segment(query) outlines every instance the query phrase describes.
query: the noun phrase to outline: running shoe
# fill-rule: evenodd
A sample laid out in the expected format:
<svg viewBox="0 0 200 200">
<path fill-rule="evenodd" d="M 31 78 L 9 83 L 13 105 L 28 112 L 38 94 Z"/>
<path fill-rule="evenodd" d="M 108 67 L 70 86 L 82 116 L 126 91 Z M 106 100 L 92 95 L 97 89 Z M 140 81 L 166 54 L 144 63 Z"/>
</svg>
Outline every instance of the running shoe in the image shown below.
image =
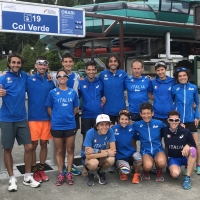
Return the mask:
<svg viewBox="0 0 200 200">
<path fill-rule="evenodd" d="M 162 170 L 161 169 L 157 169 L 156 172 L 156 176 L 155 180 L 158 182 L 163 182 L 164 180 L 163 173 L 162 175 Z"/>
<path fill-rule="evenodd" d="M 115 173 L 116 172 L 116 168 L 114 164 L 113 166 L 108 169 L 109 173 Z"/>
<path fill-rule="evenodd" d="M 146 180 L 150 180 L 150 177 L 149 172 L 143 171 L 143 175 L 142 179 Z"/>
<path fill-rule="evenodd" d="M 200 175 L 200 166 L 196 166 L 196 170 L 195 170 L 197 175 Z"/>
<path fill-rule="evenodd" d="M 185 176 L 183 184 L 182 188 L 183 186 L 183 189 L 187 190 L 191 189 L 191 184 L 190 177 L 186 176 Z"/>
<path fill-rule="evenodd" d="M 141 174 L 139 173 L 134 173 L 133 176 L 132 180 L 132 184 L 138 184 L 141 178 Z"/>
<path fill-rule="evenodd" d="M 58 177 L 56 184 L 56 186 L 61 186 L 64 182 L 65 178 L 63 174 L 60 174 Z"/>
<path fill-rule="evenodd" d="M 105 177 L 105 172 L 100 172 L 100 168 L 97 172 L 97 175 L 99 179 L 99 183 L 103 185 L 106 185 L 107 184 L 106 175 Z"/>
<path fill-rule="evenodd" d="M 69 185 L 73 185 L 74 184 L 73 179 L 72 173 L 67 173 L 65 179 L 66 177 L 66 181 Z"/>
<path fill-rule="evenodd" d="M 76 165 L 73 164 L 71 169 L 71 173 L 76 176 L 77 176 L 82 174 L 82 172 L 78 170 Z"/>
<path fill-rule="evenodd" d="M 128 180 L 128 178 L 127 174 L 121 173 L 120 174 L 120 180 L 124 181 Z"/>
<path fill-rule="evenodd" d="M 14 192 L 17 191 L 17 182 L 16 178 L 11 178 L 9 181 L 8 191 L 10 192 Z"/>
<path fill-rule="evenodd" d="M 96 175 L 90 172 L 88 172 L 88 181 L 87 179 L 86 184 L 89 186 L 93 186 L 94 184 L 94 176 Z"/>
<path fill-rule="evenodd" d="M 41 179 L 40 172 L 38 171 L 34 173 L 33 172 L 33 176 L 34 180 L 41 183 L 42 181 L 42 177 Z"/>
<path fill-rule="evenodd" d="M 29 186 L 33 188 L 36 188 L 40 186 L 40 183 L 34 180 L 32 176 L 31 175 L 26 178 L 24 176 L 24 179 L 23 184 Z"/>
<path fill-rule="evenodd" d="M 39 173 L 42 180 L 42 181 L 47 182 L 45 181 L 49 181 L 49 177 L 46 175 L 44 171 L 40 171 Z"/>
</svg>

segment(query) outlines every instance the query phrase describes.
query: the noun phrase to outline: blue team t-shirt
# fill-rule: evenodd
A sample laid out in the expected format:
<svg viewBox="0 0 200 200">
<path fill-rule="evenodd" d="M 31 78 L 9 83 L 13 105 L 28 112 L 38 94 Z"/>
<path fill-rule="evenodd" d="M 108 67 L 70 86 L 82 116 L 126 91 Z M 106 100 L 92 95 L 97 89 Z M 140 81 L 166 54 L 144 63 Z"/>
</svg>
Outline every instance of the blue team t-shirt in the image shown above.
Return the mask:
<svg viewBox="0 0 200 200">
<path fill-rule="evenodd" d="M 77 94 L 74 89 L 68 88 L 68 89 L 64 91 L 59 89 L 60 88 L 56 88 L 50 91 L 46 101 L 46 106 L 52 108 L 52 115 L 51 120 L 52 130 L 70 130 L 76 128 L 76 125 L 74 113 L 74 108 L 79 106 L 79 102 L 78 99 Z"/>
<path fill-rule="evenodd" d="M 97 131 L 93 128 L 86 132 L 86 136 L 83 145 L 83 149 L 80 156 L 85 157 L 85 147 L 90 147 L 94 149 L 96 151 L 101 150 L 105 150 L 108 143 L 115 142 L 115 138 L 113 130 L 110 128 L 109 128 L 107 133 L 102 135 L 99 135 Z"/>
</svg>

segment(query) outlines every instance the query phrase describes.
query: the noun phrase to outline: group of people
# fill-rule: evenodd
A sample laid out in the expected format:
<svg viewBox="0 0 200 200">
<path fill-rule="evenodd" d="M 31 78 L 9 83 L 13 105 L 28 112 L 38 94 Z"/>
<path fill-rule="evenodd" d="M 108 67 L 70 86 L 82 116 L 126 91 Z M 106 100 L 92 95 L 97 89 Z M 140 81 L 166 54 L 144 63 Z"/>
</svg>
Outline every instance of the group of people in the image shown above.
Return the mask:
<svg viewBox="0 0 200 200">
<path fill-rule="evenodd" d="M 0 95 L 3 101 L 0 113 L 0 123 L 2 135 L 2 146 L 4 150 L 4 160 L 9 176 L 8 191 L 17 191 L 17 181 L 13 173 L 13 166 L 12 149 L 16 138 L 19 145 L 23 144 L 25 151 L 24 159 L 25 167 L 25 174 L 23 183 L 32 187 L 39 187 L 41 182 L 50 180 L 44 171 L 44 166 L 47 155 L 47 141 L 53 137 L 56 150 L 56 160 L 59 173 L 56 185 L 60 186 L 66 180 L 69 185 L 73 184 L 73 176 L 82 174 L 73 164 L 76 131 L 80 128 L 79 119 L 79 97 L 82 103 L 81 132 L 83 139 L 81 157 L 89 179 L 85 182 L 89 186 L 94 185 L 94 178 L 96 169 L 100 184 L 107 184 L 105 171 L 114 165 L 119 171 L 121 180 L 128 180 L 128 174 L 133 170 L 132 183 L 139 183 L 141 176 L 140 171 L 141 165 L 143 169 L 142 177 L 146 180 L 150 179 L 149 171 L 156 165 L 156 181 L 163 181 L 162 169 L 167 167 L 172 177 L 177 178 L 181 171 L 181 166 L 185 165 L 185 175 L 183 189 L 191 189 L 190 177 L 195 161 L 197 174 L 200 174 L 200 158 L 197 129 L 199 121 L 198 104 L 199 104 L 197 87 L 189 82 L 189 71 L 184 67 L 176 68 L 174 78 L 166 76 L 167 68 L 165 62 L 161 61 L 155 64 L 157 76 L 154 80 L 142 75 L 144 68 L 142 61 L 134 60 L 131 66 L 132 75 L 128 76 L 126 72 L 120 69 L 120 59 L 116 54 L 110 54 L 106 60 L 106 70 L 102 71 L 98 77 L 95 76 L 97 72 L 96 64 L 92 61 L 86 63 L 86 77 L 82 79 L 72 71 L 74 60 L 70 54 L 63 54 L 62 59 L 63 69 L 58 70 L 53 76 L 47 75 L 48 61 L 43 55 L 38 57 L 35 64 L 36 72 L 32 77 L 22 71 L 23 59 L 19 54 L 11 54 L 8 59 L 8 70 L 5 75 L 0 77 Z M 40 139 L 40 164 L 36 165 L 36 149 Z M 28 119 L 26 115 L 25 98 L 26 91 L 28 95 Z M 128 94 L 128 111 L 126 107 L 126 98 L 124 94 L 125 89 Z M 140 154 L 137 150 L 136 140 L 140 140 Z M 147 102 L 149 98 L 153 100 L 153 106 Z M 64 164 L 67 151 L 67 168 Z M 162 145 L 162 137 L 164 138 L 165 149 Z"/>
</svg>

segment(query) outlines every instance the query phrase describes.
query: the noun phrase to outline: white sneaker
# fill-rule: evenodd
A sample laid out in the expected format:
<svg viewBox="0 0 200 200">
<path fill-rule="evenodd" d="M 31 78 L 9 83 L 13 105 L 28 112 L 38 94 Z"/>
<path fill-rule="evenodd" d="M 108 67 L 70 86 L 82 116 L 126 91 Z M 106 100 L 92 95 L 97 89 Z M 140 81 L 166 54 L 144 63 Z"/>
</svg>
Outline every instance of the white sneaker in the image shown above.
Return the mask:
<svg viewBox="0 0 200 200">
<path fill-rule="evenodd" d="M 17 182 L 16 178 L 13 178 L 9 180 L 9 182 L 8 191 L 13 192 L 17 191 Z"/>
<path fill-rule="evenodd" d="M 31 187 L 35 188 L 40 186 L 40 183 L 34 180 L 32 176 L 28 176 L 26 179 L 24 176 L 24 179 L 23 184 Z"/>
</svg>

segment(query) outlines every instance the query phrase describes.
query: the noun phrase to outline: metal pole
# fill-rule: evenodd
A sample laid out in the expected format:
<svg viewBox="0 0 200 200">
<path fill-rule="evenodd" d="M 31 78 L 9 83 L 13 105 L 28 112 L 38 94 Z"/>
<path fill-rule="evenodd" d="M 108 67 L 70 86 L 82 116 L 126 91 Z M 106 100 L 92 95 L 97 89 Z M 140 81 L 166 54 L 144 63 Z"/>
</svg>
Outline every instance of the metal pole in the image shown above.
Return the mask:
<svg viewBox="0 0 200 200">
<path fill-rule="evenodd" d="M 52 165 L 56 165 L 55 152 L 55 146 L 52 138 L 49 142 L 50 144 L 50 164 Z"/>
<path fill-rule="evenodd" d="M 168 60 L 172 59 L 170 53 L 170 32 L 167 32 L 165 37 L 165 41 L 166 45 L 165 43 L 166 49 L 166 57 Z"/>
<path fill-rule="evenodd" d="M 120 28 L 119 32 L 120 38 L 120 58 L 121 64 L 120 68 L 124 70 L 124 44 L 123 39 L 124 35 L 123 28 L 123 22 L 124 21 L 120 20 Z"/>
</svg>

